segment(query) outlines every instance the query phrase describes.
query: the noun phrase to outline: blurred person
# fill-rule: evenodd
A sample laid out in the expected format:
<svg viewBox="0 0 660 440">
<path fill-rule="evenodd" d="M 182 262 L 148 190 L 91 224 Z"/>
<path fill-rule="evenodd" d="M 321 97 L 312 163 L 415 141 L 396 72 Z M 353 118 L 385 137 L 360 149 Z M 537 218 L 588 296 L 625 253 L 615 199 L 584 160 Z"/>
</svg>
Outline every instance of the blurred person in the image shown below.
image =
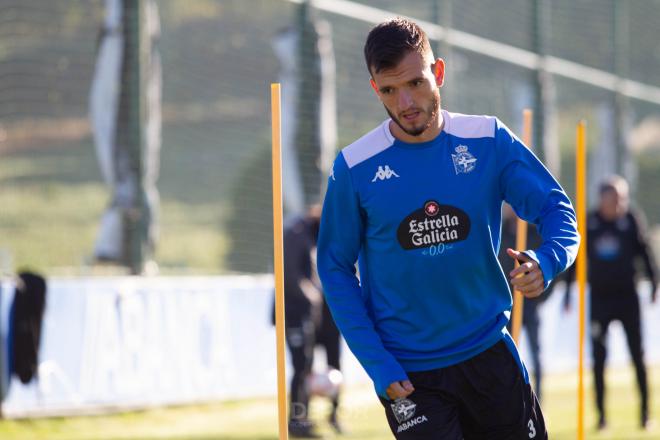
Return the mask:
<svg viewBox="0 0 660 440">
<path fill-rule="evenodd" d="M 563 189 L 529 150 L 498 118 L 451 113 L 441 109 L 439 88 L 444 84 L 445 63 L 441 58 L 434 59 L 427 36 L 417 24 L 401 17 L 377 25 L 368 35 L 364 50 L 371 85 L 390 118 L 338 154 L 328 181 L 318 245 L 318 267 L 326 299 L 342 335 L 374 383 L 393 435 L 398 439 L 476 439 L 547 438 L 544 418 L 515 344 L 506 329 L 512 303 L 510 288 L 497 259 L 500 240 L 502 201 L 507 201 L 523 219 L 538 225 L 544 242 L 535 250 L 506 250 L 510 258 L 520 260 L 521 266 L 509 273 L 512 285 L 528 297 L 538 297 L 555 276 L 573 262 L 579 242 L 574 211 Z M 358 261 L 360 278 L 355 275 Z"/>
<path fill-rule="evenodd" d="M 629 207 L 629 190 L 627 182 L 621 176 L 611 176 L 600 185 L 598 208 L 589 213 L 587 221 L 587 242 L 588 280 L 590 287 L 590 322 L 596 404 L 599 415 L 597 429 L 605 429 L 607 422 L 604 405 L 605 393 L 604 371 L 607 352 L 607 333 L 609 324 L 616 320 L 620 321 L 625 332 L 630 353 L 635 369 L 640 398 L 640 426 L 646 428 L 649 420 L 648 387 L 641 330 L 640 305 L 636 287 L 636 260 L 640 258 L 652 285 L 651 301 L 655 303 L 658 296 L 657 273 L 653 255 L 647 239 L 643 216 Z M 564 306 L 566 310 L 570 310 L 570 283 L 567 282 Z M 569 281 L 575 277 L 575 267 L 569 271 Z"/>
<path fill-rule="evenodd" d="M 542 363 L 541 365 L 539 334 L 540 322 L 538 310 L 539 305 L 544 302 L 552 291 L 552 287 L 549 287 L 542 295 L 536 298 L 529 298 L 524 300 L 523 307 L 522 325 L 526 332 L 530 350 L 534 372 L 534 389 L 537 397 L 541 402 Z M 500 263 L 505 274 L 511 272 L 514 268 L 514 261 L 506 254 L 506 249 L 511 248 L 515 248 L 517 236 L 517 217 L 510 205 L 505 203 L 502 212 L 502 231 L 500 250 L 498 257 Z M 527 225 L 527 248 L 537 248 L 542 244 L 542 240 L 533 224 Z M 506 328 L 511 332 L 512 322 L 510 321 Z"/>
<path fill-rule="evenodd" d="M 325 351 L 327 368 L 326 374 L 334 370 L 341 372 L 341 334 L 334 321 L 327 303 L 322 295 L 322 308 L 320 320 L 317 325 L 315 331 L 315 342 L 316 346 L 320 347 Z M 316 245 L 322 208 L 319 204 L 309 207 L 308 216 L 314 223 L 313 229 L 315 246 L 311 253 L 312 257 L 312 275 L 315 285 L 320 286 L 320 282 L 316 268 Z M 342 425 L 339 421 L 339 403 L 341 388 L 340 385 L 336 392 L 332 393 L 328 396 L 331 402 L 331 411 L 328 420 L 330 424 L 337 434 L 345 433 Z"/>
<path fill-rule="evenodd" d="M 321 321 L 316 332 L 316 340 L 317 346 L 321 346 L 325 350 L 328 371 L 334 370 L 341 371 L 340 359 L 341 353 L 341 335 L 334 321 L 326 301 L 323 301 Z M 338 391 L 330 396 L 331 404 L 331 412 L 329 416 L 329 422 L 336 433 L 340 434 L 344 433 L 343 427 L 339 420 L 338 414 L 340 394 L 340 387 Z"/>
<path fill-rule="evenodd" d="M 313 367 L 316 328 L 321 322 L 323 299 L 318 279 L 315 273 L 314 263 L 320 218 L 320 206 L 312 206 L 304 216 L 294 217 L 288 220 L 284 227 L 283 236 L 285 317 L 285 328 L 286 342 L 289 350 L 294 371 L 290 383 L 289 434 L 295 438 L 322 438 L 317 432 L 315 424 L 309 419 L 309 404 L 310 396 L 307 381 Z"/>
</svg>

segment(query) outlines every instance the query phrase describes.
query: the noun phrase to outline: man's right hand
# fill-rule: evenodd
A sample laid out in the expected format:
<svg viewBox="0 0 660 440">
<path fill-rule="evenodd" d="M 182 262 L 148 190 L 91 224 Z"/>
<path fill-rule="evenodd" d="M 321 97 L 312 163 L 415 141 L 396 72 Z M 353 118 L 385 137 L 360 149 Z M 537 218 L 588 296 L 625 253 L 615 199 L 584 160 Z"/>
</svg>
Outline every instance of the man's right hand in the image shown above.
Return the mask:
<svg viewBox="0 0 660 440">
<path fill-rule="evenodd" d="M 404 398 L 410 395 L 414 390 L 412 383 L 408 380 L 392 382 L 386 391 L 389 398 L 393 400 Z"/>
</svg>

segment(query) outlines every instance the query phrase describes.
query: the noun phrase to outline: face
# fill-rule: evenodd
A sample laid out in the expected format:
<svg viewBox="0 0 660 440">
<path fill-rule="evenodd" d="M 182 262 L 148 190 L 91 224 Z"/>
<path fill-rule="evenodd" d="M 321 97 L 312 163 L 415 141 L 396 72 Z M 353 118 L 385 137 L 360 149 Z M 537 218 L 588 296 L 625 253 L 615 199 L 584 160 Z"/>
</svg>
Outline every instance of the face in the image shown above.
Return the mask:
<svg viewBox="0 0 660 440">
<path fill-rule="evenodd" d="M 600 211 L 603 216 L 608 219 L 616 219 L 625 213 L 627 209 L 627 197 L 625 194 L 621 194 L 612 188 L 601 193 L 600 198 Z"/>
<path fill-rule="evenodd" d="M 409 142 L 423 142 L 435 138 L 440 132 L 440 124 L 438 115 L 440 110 L 440 96 L 439 89 L 442 85 L 444 78 L 444 60 L 438 59 L 433 63 L 416 52 L 410 51 L 396 67 L 373 74 L 371 84 L 388 113 L 396 125 L 393 129 L 393 133 L 397 138 Z"/>
</svg>

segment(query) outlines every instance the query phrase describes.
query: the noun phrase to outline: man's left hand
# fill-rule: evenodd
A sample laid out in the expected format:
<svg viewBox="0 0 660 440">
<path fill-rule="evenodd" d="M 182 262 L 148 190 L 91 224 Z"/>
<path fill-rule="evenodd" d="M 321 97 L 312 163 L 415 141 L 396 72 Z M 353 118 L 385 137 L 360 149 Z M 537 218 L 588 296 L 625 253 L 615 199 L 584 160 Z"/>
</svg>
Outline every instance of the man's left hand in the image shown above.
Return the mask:
<svg viewBox="0 0 660 440">
<path fill-rule="evenodd" d="M 519 262 L 521 265 L 510 272 L 511 282 L 512 286 L 528 298 L 534 298 L 540 296 L 544 290 L 544 280 L 542 272 L 539 267 L 537 262 L 530 258 L 525 253 L 508 248 L 507 253 L 510 257 Z"/>
</svg>

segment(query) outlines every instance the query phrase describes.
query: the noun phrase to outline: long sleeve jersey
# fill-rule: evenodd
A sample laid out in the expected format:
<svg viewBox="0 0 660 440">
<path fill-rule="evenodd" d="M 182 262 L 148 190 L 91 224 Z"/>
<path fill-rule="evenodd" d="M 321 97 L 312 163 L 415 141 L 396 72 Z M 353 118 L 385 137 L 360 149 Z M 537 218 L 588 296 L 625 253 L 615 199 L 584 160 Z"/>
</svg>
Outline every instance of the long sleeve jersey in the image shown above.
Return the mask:
<svg viewBox="0 0 660 440">
<path fill-rule="evenodd" d="M 539 263 L 547 287 L 552 278 L 573 262 L 579 242 L 574 211 L 565 192 L 537 158 L 495 117 L 463 115 L 441 111 L 445 126 L 433 141 L 410 144 L 394 138 L 389 129 L 390 119 L 341 151 L 334 162 L 324 203 L 318 247 L 318 267 L 326 298 L 336 322 L 351 349 L 373 381 L 377 392 L 382 396 L 391 382 L 407 379 L 406 371 L 420 371 L 444 367 L 469 359 L 503 338 L 512 303 L 508 282 L 497 260 L 500 238 L 502 201 L 506 200 L 520 217 L 537 225 L 544 244 L 525 253 Z M 356 277 L 356 260 L 360 277 Z"/>
</svg>

